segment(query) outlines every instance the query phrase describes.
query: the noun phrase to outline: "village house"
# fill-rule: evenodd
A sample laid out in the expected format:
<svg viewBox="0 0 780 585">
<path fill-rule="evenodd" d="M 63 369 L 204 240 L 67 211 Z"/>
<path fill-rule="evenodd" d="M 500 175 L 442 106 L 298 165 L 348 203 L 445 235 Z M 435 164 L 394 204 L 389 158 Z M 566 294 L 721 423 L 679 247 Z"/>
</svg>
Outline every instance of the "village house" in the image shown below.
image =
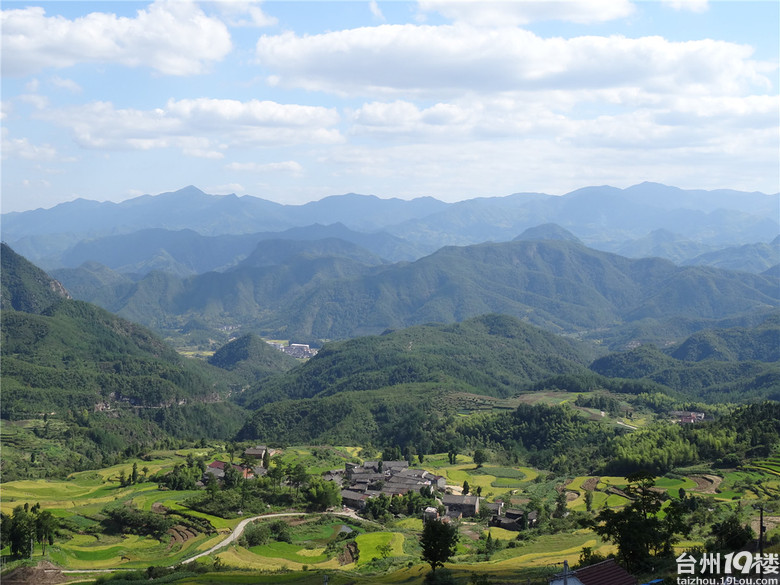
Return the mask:
<svg viewBox="0 0 780 585">
<path fill-rule="evenodd" d="M 501 511 L 503 504 L 502 502 L 498 508 L 498 512 L 494 513 L 489 521 L 489 525 L 502 528 L 513 531 L 520 531 L 526 529 L 535 527 L 538 521 L 538 512 L 535 510 L 528 512 L 518 509 L 507 508 L 502 516 Z"/>
<path fill-rule="evenodd" d="M 245 449 L 244 455 L 249 458 L 249 457 L 261 460 L 266 456 L 267 450 L 266 446 L 257 445 L 257 446 Z"/>
<path fill-rule="evenodd" d="M 453 517 L 453 512 L 455 515 L 460 514 L 464 517 L 473 517 L 479 515 L 479 504 L 480 498 L 476 496 L 447 494 L 442 497 L 442 502 L 446 509 L 448 516 Z"/>
<path fill-rule="evenodd" d="M 208 475 L 213 475 L 216 479 L 220 480 L 224 479 L 225 473 L 225 469 L 230 466 L 239 471 L 244 479 L 248 479 L 254 477 L 255 475 L 252 469 L 238 465 L 218 460 L 216 460 L 208 465 L 201 480 L 205 482 L 208 480 Z"/>
<path fill-rule="evenodd" d="M 366 461 L 361 464 L 351 463 L 346 463 L 344 471 L 334 470 L 322 474 L 324 479 L 336 482 L 343 486 L 342 499 L 344 505 L 360 510 L 365 504 L 365 500 L 372 497 L 377 497 L 383 494 L 388 497 L 402 496 L 411 491 L 417 492 L 426 487 L 434 491 L 444 489 L 446 485 L 446 478 L 431 473 L 423 469 L 409 467 L 409 462 L 405 461 Z M 365 496 L 358 499 L 355 494 Z"/>
</svg>

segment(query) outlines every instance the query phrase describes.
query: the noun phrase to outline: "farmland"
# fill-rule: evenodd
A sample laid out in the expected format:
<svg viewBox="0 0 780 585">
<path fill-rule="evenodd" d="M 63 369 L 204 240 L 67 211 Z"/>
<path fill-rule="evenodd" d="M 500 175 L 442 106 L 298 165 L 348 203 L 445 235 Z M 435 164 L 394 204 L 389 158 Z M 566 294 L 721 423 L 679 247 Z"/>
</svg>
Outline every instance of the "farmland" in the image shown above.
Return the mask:
<svg viewBox="0 0 780 585">
<path fill-rule="evenodd" d="M 46 559 L 67 570 L 78 571 L 107 569 L 144 570 L 153 565 L 174 566 L 210 549 L 222 541 L 241 523 L 242 515 L 227 518 L 191 509 L 190 503 L 203 495 L 202 490 L 169 490 L 146 478 L 184 464 L 193 457 L 228 457 L 221 445 L 207 448 L 152 452 L 144 459 L 87 472 L 76 473 L 63 480 L 28 480 L 4 483 L 2 511 L 9 515 L 15 507 L 38 504 L 64 522 L 54 544 L 44 554 L 36 546 L 32 561 Z M 332 583 L 342 583 L 341 575 L 351 575 L 352 582 L 416 582 L 426 574 L 426 566 L 421 563 L 418 540 L 422 524 L 417 517 L 398 517 L 383 525 L 355 517 L 297 513 L 290 509 L 272 508 L 256 524 L 270 526 L 281 519 L 286 526 L 284 540 L 271 539 L 253 546 L 241 539 L 197 561 L 194 566 L 207 571 L 220 570 L 219 580 L 209 574 L 184 576 L 182 583 L 243 582 L 248 570 L 254 574 L 273 573 L 276 582 L 308 583 L 324 570 L 333 576 Z M 448 566 L 457 579 L 478 571 L 497 584 L 522 574 L 534 579 L 565 559 L 575 565 L 584 547 L 599 555 L 613 554 L 616 548 L 589 529 L 563 518 L 551 519 L 545 529 L 531 531 L 518 540 L 518 533 L 467 518 L 462 522 L 457 553 Z M 489 501 L 500 499 L 510 506 L 524 506 L 532 501 L 551 510 L 557 493 L 566 494 L 566 508 L 586 518 L 588 510 L 618 509 L 626 505 L 626 477 L 589 475 L 564 477 L 528 467 L 490 462 L 478 468 L 469 454 L 458 454 L 454 463 L 443 453 L 428 455 L 422 467 L 445 477 L 455 493 L 461 491 L 465 482 Z M 695 498 L 707 498 L 727 511 L 736 505 L 773 501 L 780 497 L 780 480 L 776 473 L 778 457 L 768 457 L 742 469 L 727 470 L 717 475 L 697 470 L 688 474 L 656 477 L 654 489 L 673 500 L 686 493 Z M 165 515 L 173 524 L 163 537 L 106 531 L 105 508 L 118 505 Z M 277 457 L 289 464 L 304 464 L 315 475 L 359 459 L 360 449 L 353 447 L 289 447 Z M 678 549 L 704 546 L 707 533 L 695 531 Z M 134 463 L 143 469 L 141 482 L 122 486 L 119 477 L 131 474 Z M 487 534 L 500 545 L 488 558 L 482 551 Z M 773 522 L 768 537 L 772 538 L 779 530 Z"/>
</svg>

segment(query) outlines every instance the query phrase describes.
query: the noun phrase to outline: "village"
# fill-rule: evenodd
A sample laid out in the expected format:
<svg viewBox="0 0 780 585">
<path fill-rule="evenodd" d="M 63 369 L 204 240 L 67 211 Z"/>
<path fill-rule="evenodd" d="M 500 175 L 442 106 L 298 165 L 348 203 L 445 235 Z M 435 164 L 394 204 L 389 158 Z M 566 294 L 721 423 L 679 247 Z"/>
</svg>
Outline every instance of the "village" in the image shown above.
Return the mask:
<svg viewBox="0 0 780 585">
<path fill-rule="evenodd" d="M 447 486 L 445 477 L 417 467 L 411 467 L 406 460 L 387 461 L 366 461 L 361 464 L 346 462 L 344 469 L 334 469 L 323 473 L 323 479 L 337 483 L 341 488 L 341 501 L 343 508 L 362 513 L 371 499 L 383 496 L 388 499 L 404 496 L 410 492 L 424 492 L 433 496 L 437 505 L 426 507 L 423 514 L 423 521 L 438 520 L 449 522 L 470 518 L 489 519 L 489 525 L 517 532 L 535 527 L 538 521 L 538 511 L 506 508 L 503 501 L 488 502 L 478 494 L 463 493 L 463 488 L 459 486 Z M 227 469 L 232 467 L 244 480 L 267 475 L 270 458 L 278 452 L 261 445 L 244 449 L 240 465 L 216 459 L 206 467 L 201 482 L 205 486 L 212 475 L 217 481 L 223 481 Z"/>
</svg>

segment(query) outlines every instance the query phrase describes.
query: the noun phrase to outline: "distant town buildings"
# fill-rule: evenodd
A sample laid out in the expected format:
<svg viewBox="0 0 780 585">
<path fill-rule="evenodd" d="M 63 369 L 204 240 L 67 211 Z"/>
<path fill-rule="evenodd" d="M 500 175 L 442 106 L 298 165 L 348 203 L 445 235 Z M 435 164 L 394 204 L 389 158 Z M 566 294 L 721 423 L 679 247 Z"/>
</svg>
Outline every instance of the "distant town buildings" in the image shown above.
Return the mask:
<svg viewBox="0 0 780 585">
<path fill-rule="evenodd" d="M 286 346 L 280 343 L 272 342 L 267 342 L 272 346 L 286 354 L 299 359 L 307 359 L 315 356 L 319 351 L 311 348 L 308 344 L 291 343 Z"/>
</svg>

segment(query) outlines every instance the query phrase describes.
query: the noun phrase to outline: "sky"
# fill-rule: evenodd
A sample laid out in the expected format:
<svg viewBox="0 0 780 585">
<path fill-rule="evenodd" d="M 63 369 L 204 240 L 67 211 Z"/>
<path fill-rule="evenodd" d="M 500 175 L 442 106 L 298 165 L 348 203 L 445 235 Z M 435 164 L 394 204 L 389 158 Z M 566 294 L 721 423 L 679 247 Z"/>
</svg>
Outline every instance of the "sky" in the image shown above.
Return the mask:
<svg viewBox="0 0 780 585">
<path fill-rule="evenodd" d="M 778 93 L 780 3 L 774 1 L 659 0 L 463 1 L 193 1 L 189 0 L 48 2 L 2 1 L 2 213 L 49 207 L 78 198 L 113 202 L 195 185 L 208 193 L 250 195 L 292 205 L 350 192 L 408 199 L 428 195 L 447 202 L 528 192 L 561 194 L 589 185 L 630 186 L 647 180 L 685 188 L 778 192 L 780 188 L 780 101 Z"/>
</svg>

